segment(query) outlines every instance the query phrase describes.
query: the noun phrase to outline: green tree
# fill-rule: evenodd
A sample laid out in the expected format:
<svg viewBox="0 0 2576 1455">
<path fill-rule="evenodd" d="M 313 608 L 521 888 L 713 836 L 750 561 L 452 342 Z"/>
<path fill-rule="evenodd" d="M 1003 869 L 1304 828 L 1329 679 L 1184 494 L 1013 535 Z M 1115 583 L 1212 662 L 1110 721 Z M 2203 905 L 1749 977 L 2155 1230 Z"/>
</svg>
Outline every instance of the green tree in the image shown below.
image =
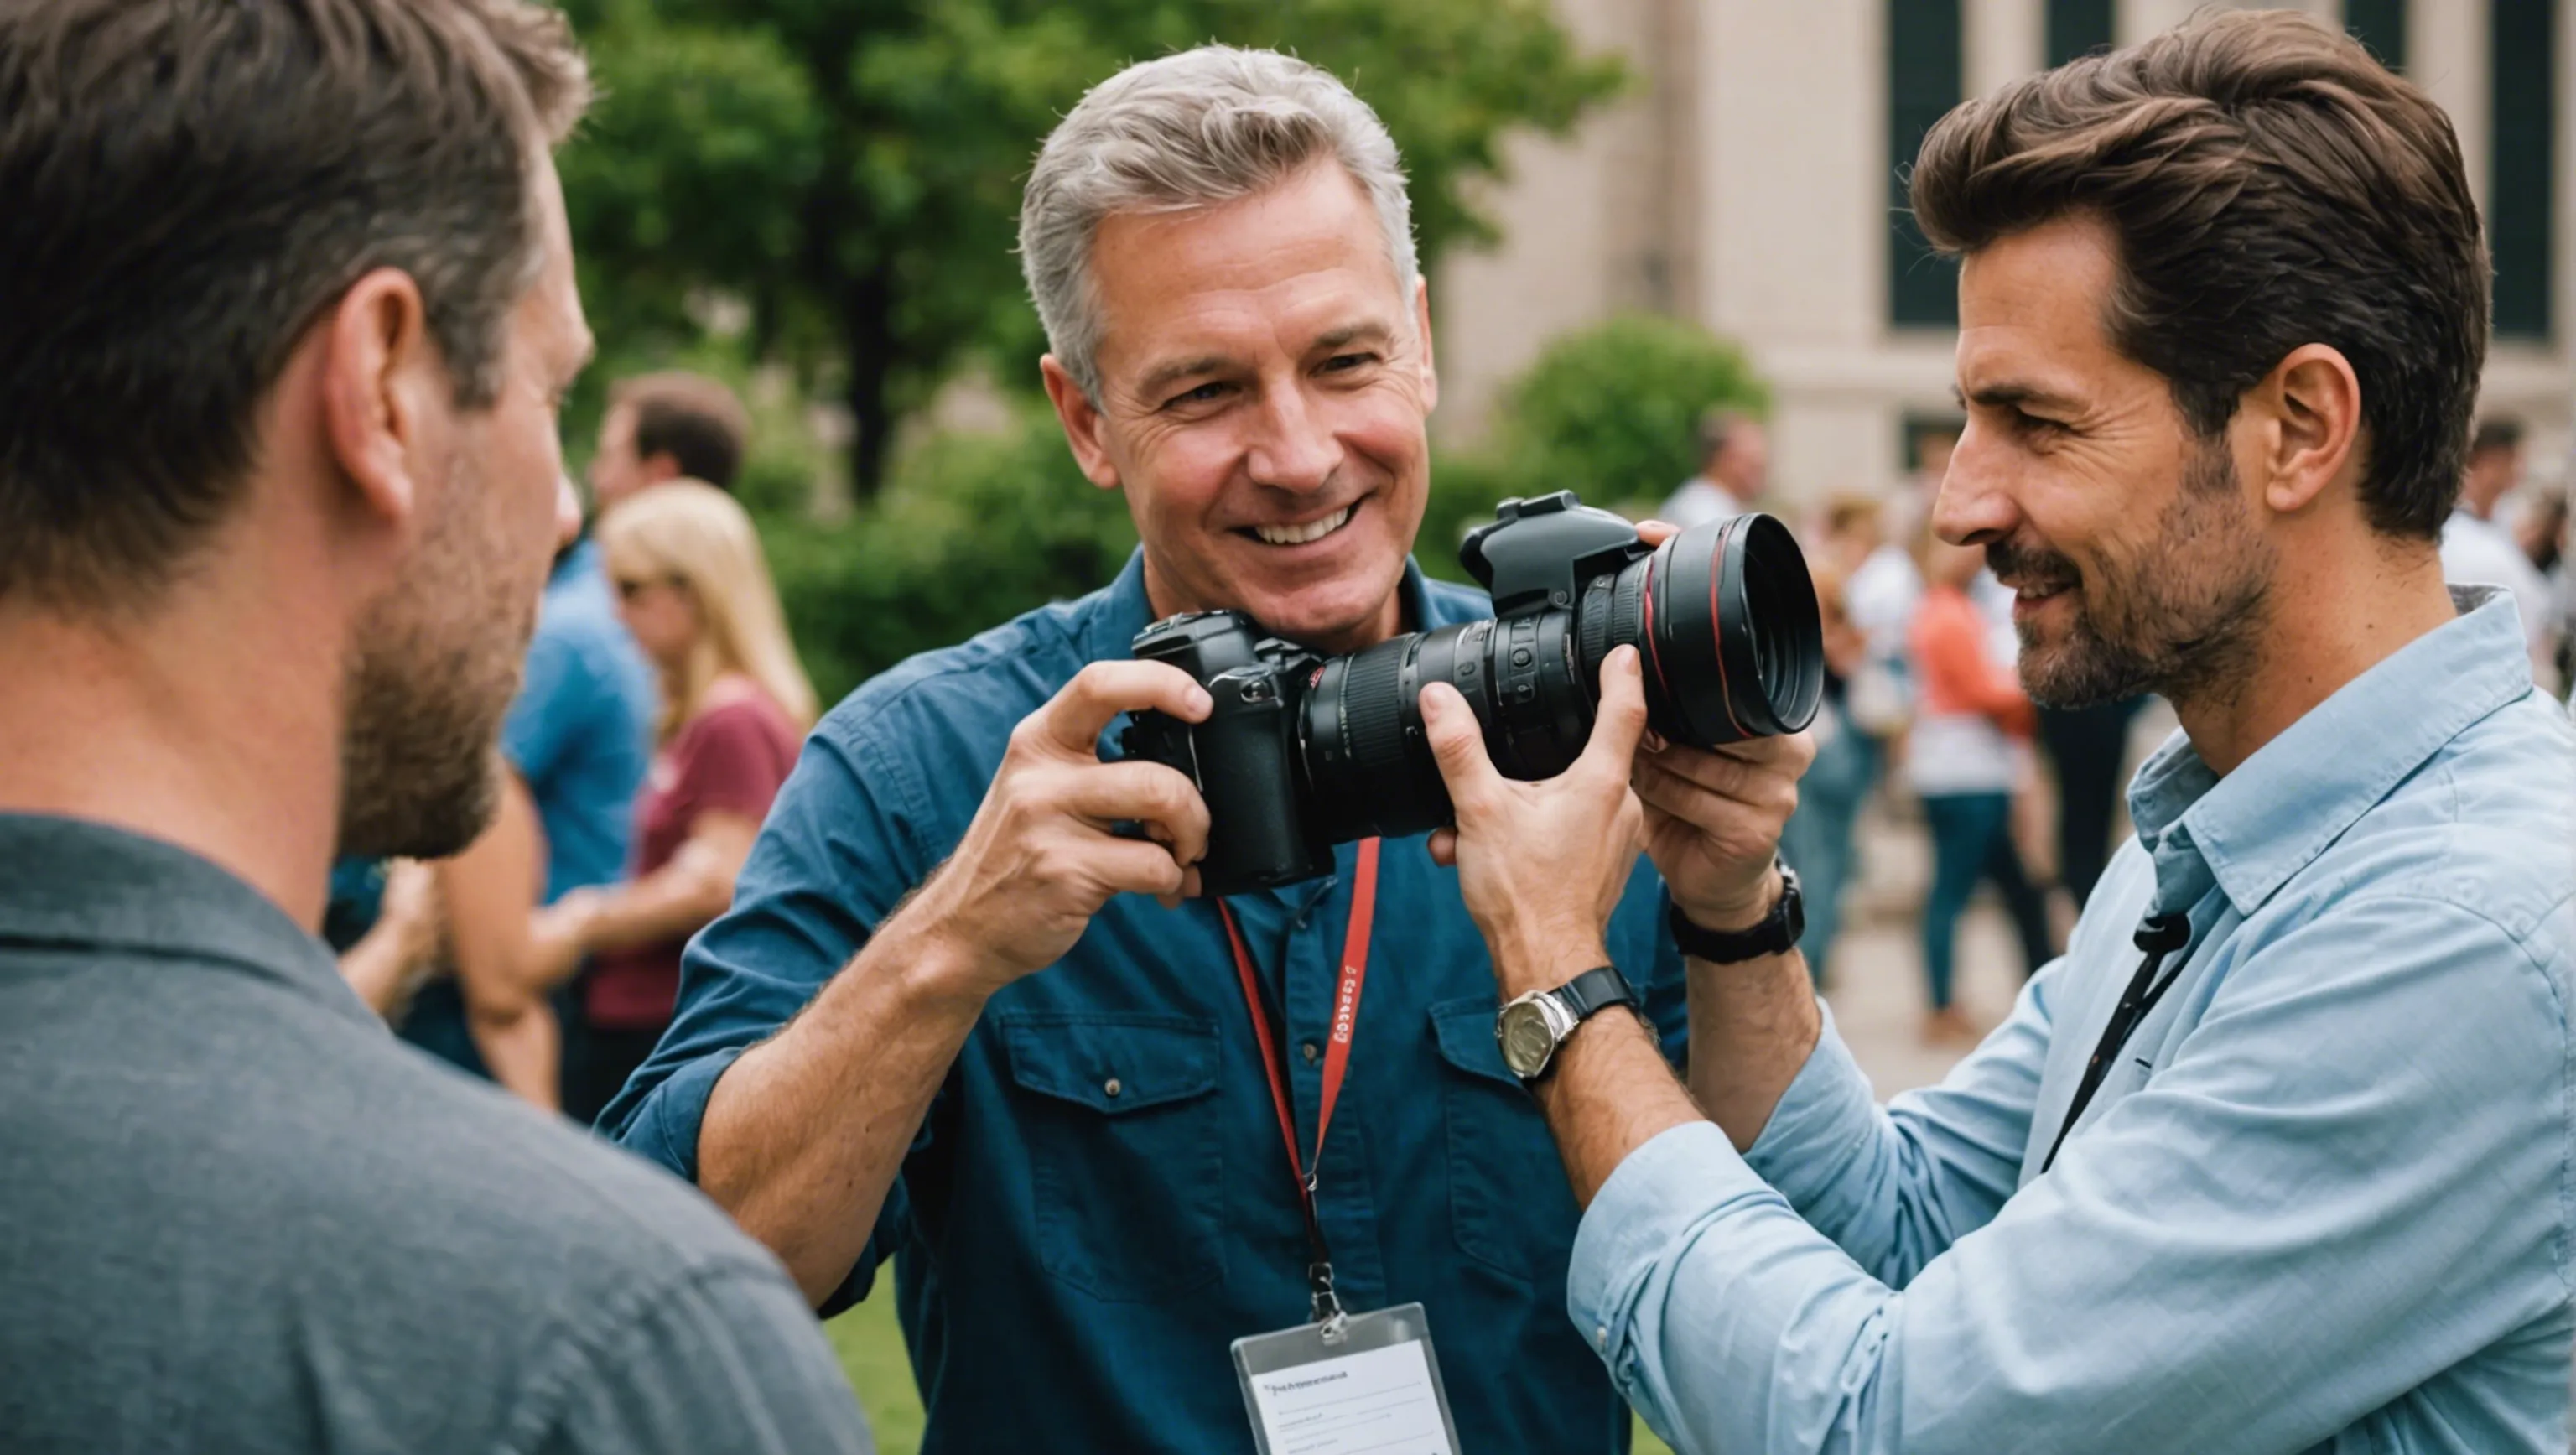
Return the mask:
<svg viewBox="0 0 2576 1455">
<path fill-rule="evenodd" d="M 1476 180 L 1502 174 L 1501 139 L 1517 125 L 1561 134 L 1621 82 L 1616 61 L 1581 56 L 1538 0 L 970 0 L 567 0 L 605 93 L 585 137 L 565 152 L 564 173 L 586 285 L 604 338 L 627 354 L 691 336 L 712 294 L 747 302 L 753 355 L 787 358 L 845 398 L 857 427 L 850 473 L 862 496 L 882 481 L 892 422 L 970 354 L 983 354 L 1013 387 L 1033 388 L 1040 336 L 1012 256 L 1020 185 L 1041 138 L 1086 89 L 1128 61 L 1214 40 L 1291 49 L 1340 75 L 1382 114 L 1406 158 L 1423 255 L 1494 234 L 1470 198 Z"/>
</svg>

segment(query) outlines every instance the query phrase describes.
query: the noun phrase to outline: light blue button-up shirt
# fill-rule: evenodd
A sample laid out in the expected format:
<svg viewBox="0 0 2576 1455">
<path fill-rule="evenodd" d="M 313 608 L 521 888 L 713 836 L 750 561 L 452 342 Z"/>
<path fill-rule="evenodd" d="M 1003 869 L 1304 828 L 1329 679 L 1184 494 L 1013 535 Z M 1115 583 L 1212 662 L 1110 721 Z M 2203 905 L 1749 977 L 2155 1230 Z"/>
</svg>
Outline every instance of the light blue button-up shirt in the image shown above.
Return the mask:
<svg viewBox="0 0 2576 1455">
<path fill-rule="evenodd" d="M 2565 1451 L 2571 1326 L 2571 967 L 2576 965 L 2576 729 L 2533 685 L 2510 602 L 2463 591 L 2463 613 L 2350 683 L 2222 779 L 2177 734 L 2142 769 L 2129 795 L 2139 836 L 2116 856 L 2063 957 L 2029 982 L 2009 1020 L 1941 1084 L 1880 1106 L 1831 1025 L 1746 1157 L 1706 1122 L 1664 1132 L 1625 1161 L 1586 1212 L 1570 1272 L 1569 1311 L 1646 1420 L 1683 1452 L 2382 1452 Z M 2048 1172 L 2040 1170 L 2090 1056 L 2141 959 L 2131 933 L 2145 913 L 2187 913 L 2194 933 L 2173 987 L 2139 1026 Z"/>
</svg>

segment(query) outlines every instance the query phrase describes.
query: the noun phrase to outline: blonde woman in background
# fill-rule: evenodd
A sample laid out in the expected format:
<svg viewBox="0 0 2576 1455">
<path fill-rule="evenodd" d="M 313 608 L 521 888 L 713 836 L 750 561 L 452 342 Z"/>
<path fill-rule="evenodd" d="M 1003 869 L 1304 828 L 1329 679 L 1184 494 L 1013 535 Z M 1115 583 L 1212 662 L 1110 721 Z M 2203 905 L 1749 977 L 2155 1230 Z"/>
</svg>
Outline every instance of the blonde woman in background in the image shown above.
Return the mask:
<svg viewBox="0 0 2576 1455">
<path fill-rule="evenodd" d="M 683 479 L 652 486 L 631 497 L 599 524 L 598 539 L 622 619 L 660 675 L 664 705 L 652 767 L 638 801 L 630 875 L 615 888 L 571 893 L 538 915 L 532 934 L 533 970 L 544 979 L 562 979 L 587 956 L 592 963 L 580 990 L 593 1045 L 567 1076 L 566 1112 L 592 1121 L 651 1050 L 671 1018 L 685 941 L 729 906 L 738 872 L 816 714 L 815 694 L 797 659 L 756 533 L 740 504 L 712 485 Z"/>
</svg>

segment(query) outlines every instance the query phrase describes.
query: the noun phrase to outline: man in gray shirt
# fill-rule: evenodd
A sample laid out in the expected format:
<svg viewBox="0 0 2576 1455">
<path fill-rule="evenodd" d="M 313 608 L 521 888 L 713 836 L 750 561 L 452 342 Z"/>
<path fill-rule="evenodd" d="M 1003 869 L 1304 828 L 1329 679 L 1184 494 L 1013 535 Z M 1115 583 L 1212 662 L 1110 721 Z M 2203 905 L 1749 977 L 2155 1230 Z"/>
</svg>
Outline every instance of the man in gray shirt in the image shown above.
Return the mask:
<svg viewBox="0 0 2576 1455">
<path fill-rule="evenodd" d="M 399 1047 L 358 1001 L 315 938 L 333 853 L 440 855 L 471 841 L 492 804 L 493 743 L 563 519 L 554 407 L 589 353 L 551 153 L 586 104 L 585 70 L 558 14 L 513 0 L 53 0 L 0 12 L 0 428 L 0 1445 L 13 1451 L 866 1451 L 856 1403 L 802 1300 L 774 1260 L 675 1179 Z"/>
</svg>

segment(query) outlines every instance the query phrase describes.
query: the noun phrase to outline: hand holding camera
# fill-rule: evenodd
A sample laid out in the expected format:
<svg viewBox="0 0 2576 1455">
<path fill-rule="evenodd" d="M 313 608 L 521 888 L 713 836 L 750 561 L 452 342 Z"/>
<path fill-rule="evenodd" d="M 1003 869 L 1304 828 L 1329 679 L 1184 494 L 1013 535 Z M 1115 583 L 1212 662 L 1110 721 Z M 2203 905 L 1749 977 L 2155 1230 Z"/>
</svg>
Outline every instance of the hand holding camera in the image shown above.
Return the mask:
<svg viewBox="0 0 2576 1455">
<path fill-rule="evenodd" d="M 1153 662 L 1098 662 L 1084 668 L 1047 704 L 1018 724 L 990 788 L 955 853 L 922 889 L 918 904 L 949 937 L 963 941 L 980 981 L 967 989 L 988 994 L 1063 957 L 1107 899 L 1123 891 L 1173 898 L 1198 892 L 1195 864 L 1208 847 L 1209 813 L 1189 779 L 1165 765 L 1147 761 L 1101 762 L 1096 753 L 1098 735 L 1122 713 L 1153 711 L 1184 724 L 1204 721 L 1211 706 L 1208 692 L 1172 666 Z M 1122 824 L 1142 825 L 1142 839 L 1114 832 Z"/>
<path fill-rule="evenodd" d="M 1773 866 L 1783 828 L 1797 804 L 1797 783 L 1814 759 L 1815 747 L 1801 720 L 1796 731 L 1703 747 L 1648 732 L 1635 758 L 1631 784 L 1644 809 L 1644 845 L 1681 912 L 1703 928 L 1728 932 L 1761 920 L 1778 894 Z M 1667 523 L 1651 521 L 1639 525 L 1640 538 L 1658 545 L 1682 533 Z"/>
<path fill-rule="evenodd" d="M 1639 853 L 1643 810 L 1628 781 L 1647 715 L 1638 652 L 1624 646 L 1614 649 L 1601 668 L 1599 707 L 1587 747 L 1565 771 L 1540 783 L 1515 782 L 1497 772 L 1483 747 L 1478 719 L 1453 687 L 1438 682 L 1425 688 L 1420 700 L 1430 746 L 1456 811 L 1457 826 L 1433 833 L 1429 848 L 1435 860 L 1457 866 L 1463 902 L 1491 948 L 1505 999 L 1533 990 L 1552 990 L 1585 971 L 1609 962 L 1603 929 L 1627 888 Z"/>
</svg>

